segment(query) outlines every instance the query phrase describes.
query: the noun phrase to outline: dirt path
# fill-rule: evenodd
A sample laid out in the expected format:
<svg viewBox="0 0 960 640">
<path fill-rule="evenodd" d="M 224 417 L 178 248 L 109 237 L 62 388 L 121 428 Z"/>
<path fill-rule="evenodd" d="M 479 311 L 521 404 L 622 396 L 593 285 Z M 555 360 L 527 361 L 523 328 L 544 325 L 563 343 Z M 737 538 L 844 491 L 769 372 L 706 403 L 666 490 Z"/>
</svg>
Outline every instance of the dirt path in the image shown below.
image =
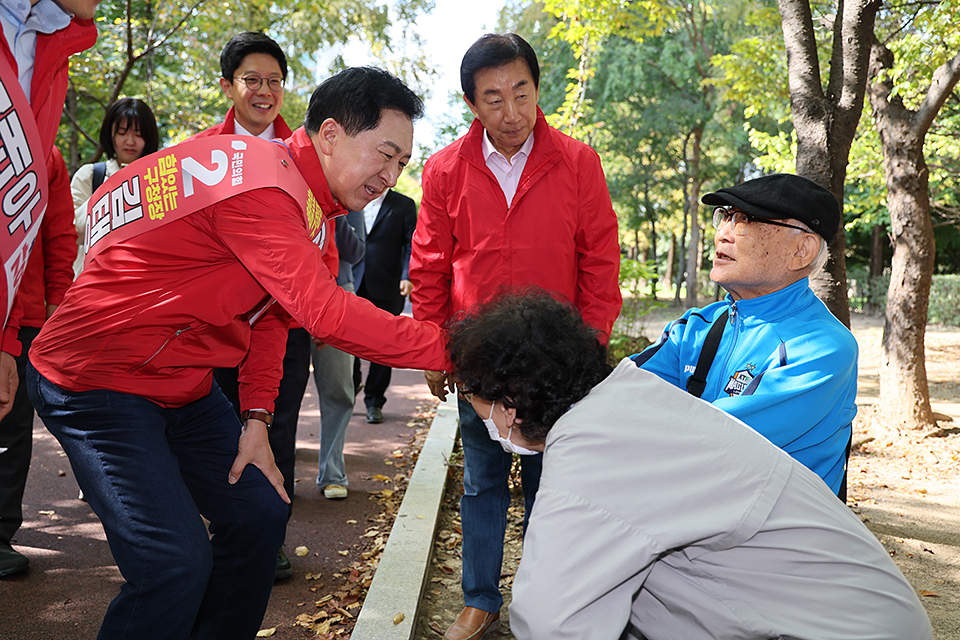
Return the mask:
<svg viewBox="0 0 960 640">
<path fill-rule="evenodd" d="M 924 437 L 924 433 L 904 432 L 884 426 L 874 416 L 879 391 L 878 370 L 881 354 L 882 319 L 853 316 L 852 329 L 860 347 L 858 398 L 859 412 L 854 424 L 854 442 L 863 444 L 854 451 L 850 463 L 848 504 L 878 537 L 921 598 L 930 616 L 936 640 L 960 640 L 960 449 L 960 328 L 928 327 L 926 339 L 928 379 L 934 411 L 953 418 L 953 422 L 942 422 L 942 437 Z M 425 640 L 438 640 L 463 606 L 460 588 L 460 529 L 456 502 L 460 493 L 459 477 L 451 481 L 439 528 L 433 563 L 416 637 Z M 518 528 L 523 509 L 515 498 L 508 527 L 501 587 L 509 604 L 509 588 L 523 549 Z M 668 307 L 649 314 L 644 334 L 655 340 L 665 324 L 680 314 Z M 501 632 L 490 637 L 510 639 L 507 606 L 501 612 Z"/>
<path fill-rule="evenodd" d="M 884 545 L 921 597 L 933 624 L 935 638 L 942 640 L 960 640 L 960 472 L 960 328 L 929 327 L 925 339 L 927 372 L 933 410 L 951 418 L 953 422 L 941 421 L 942 432 L 939 438 L 915 432 L 905 432 L 881 423 L 874 414 L 879 390 L 878 370 L 881 356 L 882 320 L 854 316 L 853 330 L 860 346 L 858 397 L 859 412 L 855 422 L 854 443 L 865 442 L 851 456 L 849 476 L 849 503 Z"/>
</svg>

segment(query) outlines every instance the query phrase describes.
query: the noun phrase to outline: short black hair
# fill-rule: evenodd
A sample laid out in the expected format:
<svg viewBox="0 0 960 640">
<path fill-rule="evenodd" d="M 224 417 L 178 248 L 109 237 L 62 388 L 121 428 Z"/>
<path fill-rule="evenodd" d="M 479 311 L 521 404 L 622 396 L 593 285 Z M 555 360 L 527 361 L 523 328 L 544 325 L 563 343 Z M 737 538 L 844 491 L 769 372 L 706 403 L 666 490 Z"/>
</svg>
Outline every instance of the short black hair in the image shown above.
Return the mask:
<svg viewBox="0 0 960 640">
<path fill-rule="evenodd" d="M 159 149 L 159 133 L 155 117 L 149 106 L 141 100 L 136 98 L 122 98 L 111 104 L 106 111 L 99 135 L 99 142 L 107 157 L 111 159 L 116 158 L 116 151 L 113 141 L 115 130 L 124 126 L 128 127 L 132 126 L 138 129 L 144 141 L 144 147 L 141 157 L 154 153 Z"/>
<path fill-rule="evenodd" d="M 421 99 L 401 80 L 388 72 L 374 67 L 351 67 L 328 78 L 317 87 L 312 94 L 303 124 L 307 134 L 315 134 L 326 119 L 331 118 L 341 125 L 348 135 L 354 136 L 361 132 L 374 129 L 379 126 L 384 110 L 400 111 L 414 121 L 423 116 L 424 105 Z"/>
<path fill-rule="evenodd" d="M 453 376 L 467 391 L 491 402 L 498 402 L 515 409 L 519 428 L 525 439 L 532 442 L 542 442 L 556 421 L 613 370 L 607 362 L 607 351 L 596 330 L 585 323 L 576 308 L 537 287 L 528 287 L 520 290 L 502 290 L 489 301 L 451 319 L 447 327 L 449 336 L 448 353 L 454 368 Z"/>
<path fill-rule="evenodd" d="M 514 33 L 503 34 L 489 33 L 482 36 L 472 44 L 463 57 L 460 70 L 461 87 L 465 96 L 471 104 L 475 104 L 476 73 L 484 69 L 500 67 L 521 58 L 526 62 L 537 89 L 539 89 L 540 69 L 536 54 L 531 46 L 520 36 Z"/>
<path fill-rule="evenodd" d="M 283 80 L 287 78 L 287 62 L 284 52 L 276 42 L 262 32 L 246 31 L 238 34 L 231 38 L 224 47 L 220 56 L 221 76 L 232 83 L 235 73 L 245 57 L 251 54 L 261 53 L 269 55 L 276 59 L 280 67 Z"/>
</svg>

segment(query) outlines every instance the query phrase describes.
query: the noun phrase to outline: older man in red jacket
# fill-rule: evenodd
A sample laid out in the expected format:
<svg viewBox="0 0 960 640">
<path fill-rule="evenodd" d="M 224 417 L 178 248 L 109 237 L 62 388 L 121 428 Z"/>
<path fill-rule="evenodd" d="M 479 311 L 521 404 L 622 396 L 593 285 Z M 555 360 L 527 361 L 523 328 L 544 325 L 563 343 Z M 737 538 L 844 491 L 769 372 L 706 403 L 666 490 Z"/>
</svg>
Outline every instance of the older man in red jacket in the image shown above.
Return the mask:
<svg viewBox="0 0 960 640">
<path fill-rule="evenodd" d="M 591 148 L 549 127 L 538 107 L 539 66 L 533 48 L 516 34 L 487 34 L 472 45 L 463 58 L 460 76 L 466 102 L 476 118 L 467 134 L 429 159 L 423 172 L 423 195 L 413 246 L 410 270 L 414 317 L 439 323 L 490 298 L 499 287 L 535 284 L 574 304 L 585 320 L 607 339 L 620 309 L 618 227 L 598 155 Z M 489 437 L 483 420 L 468 403 L 460 399 L 460 428 L 465 460 L 461 516 L 463 532 L 463 588 L 466 607 L 444 637 L 450 640 L 477 639 L 497 626 L 503 599 L 499 589 L 506 510 L 511 499 L 507 484 L 512 456 Z M 539 482 L 542 455 L 524 455 L 521 476 L 528 518 Z M 442 372 L 426 372 L 432 391 L 443 398 L 447 381 Z"/>
<path fill-rule="evenodd" d="M 345 351 L 397 366 L 446 369 L 443 335 L 438 326 L 388 314 L 337 286 L 322 257 L 327 219 L 348 208 L 357 210 L 396 182 L 412 151 L 413 119 L 422 113 L 422 102 L 398 78 L 375 68 L 346 69 L 322 83 L 312 95 L 305 122 L 283 145 L 244 136 L 217 136 L 187 142 L 141 159 L 109 178 L 90 207 L 84 270 L 33 344 L 26 382 L 37 412 L 68 454 L 80 487 L 102 522 L 125 583 L 107 611 L 101 629 L 101 637 L 161 638 L 249 638 L 255 636 L 268 602 L 287 519 L 287 495 L 267 442 L 290 314 L 313 335 Z M 212 368 L 239 365 L 243 424 L 212 379 Z"/>
</svg>

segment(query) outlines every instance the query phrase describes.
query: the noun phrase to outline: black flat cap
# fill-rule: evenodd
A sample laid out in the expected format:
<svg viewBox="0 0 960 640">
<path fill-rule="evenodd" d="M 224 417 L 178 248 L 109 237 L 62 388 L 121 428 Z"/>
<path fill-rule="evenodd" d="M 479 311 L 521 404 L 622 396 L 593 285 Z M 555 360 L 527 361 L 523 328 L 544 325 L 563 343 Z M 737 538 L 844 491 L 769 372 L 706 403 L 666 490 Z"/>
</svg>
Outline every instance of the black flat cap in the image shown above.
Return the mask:
<svg viewBox="0 0 960 640">
<path fill-rule="evenodd" d="M 762 218 L 777 219 L 793 218 L 802 222 L 830 243 L 838 231 L 840 220 L 840 206 L 833 194 L 811 180 L 792 174 L 773 174 L 748 181 L 704 195 L 701 200 L 704 205 L 732 205 L 746 213 Z"/>
</svg>

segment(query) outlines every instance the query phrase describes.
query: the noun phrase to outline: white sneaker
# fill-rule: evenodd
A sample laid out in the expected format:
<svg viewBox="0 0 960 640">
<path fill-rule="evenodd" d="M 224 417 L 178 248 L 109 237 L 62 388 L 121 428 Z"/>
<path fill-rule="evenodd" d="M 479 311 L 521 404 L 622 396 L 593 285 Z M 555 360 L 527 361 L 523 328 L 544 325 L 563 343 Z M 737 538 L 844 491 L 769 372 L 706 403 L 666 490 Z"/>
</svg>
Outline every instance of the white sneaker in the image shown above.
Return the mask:
<svg viewBox="0 0 960 640">
<path fill-rule="evenodd" d="M 347 489 L 343 486 L 335 484 L 329 484 L 324 489 L 324 497 L 328 499 L 344 499 L 347 497 L 348 493 Z"/>
</svg>

